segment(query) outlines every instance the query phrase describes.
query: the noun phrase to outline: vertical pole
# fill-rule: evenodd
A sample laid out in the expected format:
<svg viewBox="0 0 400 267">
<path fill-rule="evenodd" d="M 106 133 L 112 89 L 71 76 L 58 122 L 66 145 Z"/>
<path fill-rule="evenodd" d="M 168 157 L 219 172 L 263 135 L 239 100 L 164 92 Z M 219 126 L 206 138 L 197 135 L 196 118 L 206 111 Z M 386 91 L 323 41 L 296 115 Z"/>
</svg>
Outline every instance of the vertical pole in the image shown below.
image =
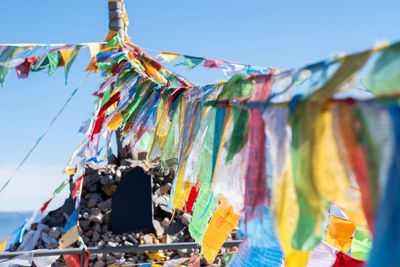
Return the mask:
<svg viewBox="0 0 400 267">
<path fill-rule="evenodd" d="M 118 32 L 121 38 L 121 40 L 123 40 L 125 35 L 124 29 L 123 14 L 123 3 L 122 1 L 110 0 L 108 1 L 109 21 L 109 29 Z"/>
<path fill-rule="evenodd" d="M 85 267 L 85 251 L 83 248 L 82 251 L 80 255 L 80 263 L 81 267 Z"/>
<path fill-rule="evenodd" d="M 125 27 L 123 19 L 123 0 L 108 0 L 109 27 L 109 31 L 110 30 L 117 32 L 120 36 L 121 40 L 124 40 L 125 34 Z M 123 160 L 121 159 L 131 158 L 131 154 L 129 152 L 129 148 L 124 149 L 122 146 L 121 137 L 121 132 L 118 128 L 118 130 L 116 130 L 117 147 L 118 151 L 117 152 L 119 161 Z"/>
</svg>

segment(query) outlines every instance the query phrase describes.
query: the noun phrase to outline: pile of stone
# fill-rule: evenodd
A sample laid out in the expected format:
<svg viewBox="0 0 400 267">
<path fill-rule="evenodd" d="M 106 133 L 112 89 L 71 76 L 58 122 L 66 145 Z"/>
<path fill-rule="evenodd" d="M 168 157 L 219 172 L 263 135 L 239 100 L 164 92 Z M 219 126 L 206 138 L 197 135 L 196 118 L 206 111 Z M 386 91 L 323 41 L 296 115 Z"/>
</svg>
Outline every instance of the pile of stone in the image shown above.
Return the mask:
<svg viewBox="0 0 400 267">
<path fill-rule="evenodd" d="M 142 243 L 147 244 L 154 244 L 153 234 L 146 234 L 142 232 L 130 232 L 118 235 L 111 232 L 111 207 L 112 195 L 117 189 L 126 172 L 138 166 L 142 167 L 152 178 L 154 218 L 153 223 L 154 235 L 160 243 L 187 242 L 193 241 L 189 234 L 188 227 L 192 216 L 178 211 L 173 215 L 167 207 L 174 173 L 172 169 L 162 172 L 159 166 L 140 160 L 126 160 L 120 165 L 98 165 L 90 161 L 86 166 L 79 212 L 79 223 L 81 236 L 86 246 L 91 247 L 105 247 L 130 246 Z M 74 209 L 75 202 L 69 197 L 61 208 L 51 212 L 37 224 L 33 224 L 28 232 L 24 236 L 24 240 L 21 244 L 17 243 L 12 250 L 53 249 L 58 247 L 58 240 L 62 233 L 62 229 L 68 218 Z M 89 266 L 101 267 L 111 265 L 126 265 L 151 261 L 145 253 L 112 253 L 108 254 L 91 254 Z M 199 255 L 199 249 L 179 249 L 181 250 L 167 251 L 163 252 L 167 260 Z M 225 266 L 223 257 L 217 257 L 212 266 Z M 65 266 L 62 257 L 52 266 Z M 236 229 L 231 235 L 230 239 L 236 239 Z M 77 248 L 81 245 L 79 241 L 72 246 Z M 209 265 L 203 259 L 201 265 Z M 221 253 L 226 252 L 227 249 L 222 248 Z M 26 244 L 34 242 L 34 249 L 32 244 Z"/>
</svg>

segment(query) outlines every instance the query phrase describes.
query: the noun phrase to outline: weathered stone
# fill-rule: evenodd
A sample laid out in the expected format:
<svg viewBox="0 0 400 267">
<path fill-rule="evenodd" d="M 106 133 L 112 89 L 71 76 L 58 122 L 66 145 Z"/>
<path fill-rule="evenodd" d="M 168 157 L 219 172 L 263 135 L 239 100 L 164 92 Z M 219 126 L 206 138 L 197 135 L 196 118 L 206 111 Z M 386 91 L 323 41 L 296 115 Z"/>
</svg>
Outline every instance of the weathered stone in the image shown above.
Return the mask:
<svg viewBox="0 0 400 267">
<path fill-rule="evenodd" d="M 103 233 L 103 234 L 107 232 L 108 232 L 108 226 L 105 224 L 102 225 L 101 233 Z M 104 217 L 103 220 L 104 222 Z"/>
<path fill-rule="evenodd" d="M 162 243 L 169 244 L 172 242 L 172 238 L 169 234 L 165 234 L 161 239 Z"/>
<path fill-rule="evenodd" d="M 84 231 L 88 230 L 90 223 L 90 221 L 88 220 L 79 220 L 79 224 L 82 228 Z"/>
<path fill-rule="evenodd" d="M 99 243 L 98 241 L 96 245 L 99 247 L 103 247 L 105 245 L 105 241 L 104 240 L 100 240 Z"/>
<path fill-rule="evenodd" d="M 126 240 L 125 240 L 123 244 L 125 246 L 133 246 L 134 244 Z"/>
<path fill-rule="evenodd" d="M 169 199 L 164 195 L 162 196 L 153 196 L 153 202 L 157 205 L 163 206 L 167 206 L 169 201 Z"/>
<path fill-rule="evenodd" d="M 111 203 L 112 199 L 110 198 L 105 201 L 101 202 L 97 204 L 97 207 L 103 210 L 103 209 L 107 210 L 111 209 Z"/>
<path fill-rule="evenodd" d="M 100 183 L 105 186 L 114 184 L 114 179 L 112 175 L 104 175 L 106 176 L 102 176 L 100 179 Z"/>
<path fill-rule="evenodd" d="M 101 209 L 96 208 L 92 208 L 88 219 L 93 222 L 100 223 L 100 225 L 103 221 L 103 215 L 100 210 Z"/>
<path fill-rule="evenodd" d="M 89 256 L 89 260 L 92 261 L 96 260 L 96 254 L 90 253 Z"/>
<path fill-rule="evenodd" d="M 164 227 L 168 227 L 169 223 L 170 220 L 166 217 L 162 220 L 164 221 L 161 221 L 161 225 Z"/>
<path fill-rule="evenodd" d="M 188 251 L 188 249 L 178 249 L 177 252 L 180 257 L 185 257 L 187 255 Z"/>
<path fill-rule="evenodd" d="M 190 223 L 192 218 L 193 217 L 189 214 L 184 213 L 181 217 L 181 223 L 184 225 L 188 226 Z"/>
<path fill-rule="evenodd" d="M 85 232 L 85 234 L 86 236 L 90 238 L 93 234 L 94 231 L 95 230 L 91 229 Z"/>
<path fill-rule="evenodd" d="M 100 224 L 98 223 L 97 223 L 93 226 L 93 230 L 99 233 L 101 232 L 102 228 Z"/>
<path fill-rule="evenodd" d="M 61 236 L 62 230 L 60 227 L 53 227 L 49 228 L 49 229 L 48 233 L 50 237 L 56 239 L 56 240 Z"/>
<path fill-rule="evenodd" d="M 110 241 L 108 241 L 107 244 L 108 247 L 116 247 L 118 244 L 114 242 Z"/>
<path fill-rule="evenodd" d="M 163 195 L 169 192 L 172 186 L 171 187 L 171 183 L 167 183 L 163 185 L 158 189 L 160 190 L 160 194 Z"/>
<path fill-rule="evenodd" d="M 117 190 L 118 186 L 114 184 L 111 185 L 103 186 L 102 187 L 102 191 L 109 197 L 111 197 L 116 190 Z"/>
<path fill-rule="evenodd" d="M 112 253 L 111 253 L 115 258 L 120 259 L 124 256 L 124 253 L 118 252 L 114 252 Z"/>
<path fill-rule="evenodd" d="M 90 192 L 98 192 L 99 190 L 99 185 L 96 183 L 92 183 L 90 184 L 85 188 Z"/>
<path fill-rule="evenodd" d="M 89 213 L 88 212 L 84 212 L 82 217 L 85 219 L 88 219 L 89 217 Z"/>
<path fill-rule="evenodd" d="M 105 262 L 101 260 L 97 260 L 94 264 L 93 267 L 104 267 L 105 266 Z"/>
<path fill-rule="evenodd" d="M 143 240 L 144 244 L 153 244 L 153 236 L 148 234 L 143 236 Z"/>
<path fill-rule="evenodd" d="M 92 240 L 94 242 L 96 242 L 100 240 L 100 234 L 98 232 L 94 231 L 92 237 L 91 241 Z"/>
<path fill-rule="evenodd" d="M 116 260 L 116 258 L 110 254 L 106 254 L 106 259 L 107 261 Z"/>
<path fill-rule="evenodd" d="M 105 254 L 103 253 L 97 253 L 96 255 L 96 259 L 99 261 L 105 259 Z"/>
<path fill-rule="evenodd" d="M 153 220 L 153 226 L 155 230 L 157 236 L 160 237 L 164 234 L 164 230 L 159 221 L 155 220 Z"/>
<path fill-rule="evenodd" d="M 111 224 L 111 212 L 109 211 L 104 215 L 103 220 L 104 224 L 109 225 Z"/>
<path fill-rule="evenodd" d="M 92 208 L 96 206 L 99 201 L 98 199 L 94 198 L 90 198 L 88 202 L 88 203 L 87 207 L 90 208 Z"/>
</svg>

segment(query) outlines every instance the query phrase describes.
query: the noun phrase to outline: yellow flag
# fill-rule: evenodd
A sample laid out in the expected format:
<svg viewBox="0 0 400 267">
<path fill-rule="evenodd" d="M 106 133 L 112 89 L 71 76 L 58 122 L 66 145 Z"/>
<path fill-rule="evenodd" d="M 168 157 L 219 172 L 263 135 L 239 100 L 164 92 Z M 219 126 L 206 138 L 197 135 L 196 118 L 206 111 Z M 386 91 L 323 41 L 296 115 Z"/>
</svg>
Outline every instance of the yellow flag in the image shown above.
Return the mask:
<svg viewBox="0 0 400 267">
<path fill-rule="evenodd" d="M 287 164 L 287 170 L 279 180 L 272 192 L 274 192 L 272 204 L 272 208 L 276 213 L 276 217 L 278 236 L 285 255 L 285 266 L 293 267 L 302 266 L 306 266 L 310 252 L 304 252 L 294 249 L 291 244 L 292 236 L 295 230 L 299 215 L 299 211 L 297 197 L 294 184 L 292 170 L 290 157 Z"/>
<path fill-rule="evenodd" d="M 70 48 L 72 49 L 63 49 L 59 50 L 59 52 L 61 56 L 62 60 L 60 64 L 60 66 L 64 66 L 72 52 L 73 52 L 74 49 Z"/>
<path fill-rule="evenodd" d="M 162 52 L 159 56 L 159 57 L 163 58 L 164 61 L 169 62 L 173 60 L 178 57 L 183 56 L 180 54 L 170 53 L 166 52 Z"/>
<path fill-rule="evenodd" d="M 333 128 L 333 112 L 330 110 L 324 110 L 319 115 L 315 122 L 315 129 L 317 133 L 315 136 L 314 144 L 314 152 L 312 156 L 314 178 L 317 189 L 321 195 L 331 202 L 338 204 L 340 206 L 354 211 L 361 210 L 361 195 L 356 191 L 351 188 L 348 175 L 342 162 L 340 157 L 338 144 L 334 135 Z"/>
<path fill-rule="evenodd" d="M 0 243 L 0 252 L 3 252 L 5 250 L 7 241 L 8 241 L 9 237 L 8 237 Z"/>
<path fill-rule="evenodd" d="M 59 241 L 59 249 L 63 249 L 69 246 L 78 240 L 80 236 L 78 228 L 78 225 L 75 225 L 62 236 Z"/>
<path fill-rule="evenodd" d="M 100 49 L 100 44 L 98 43 L 86 43 L 86 44 L 88 47 L 89 48 L 92 59 L 96 57 L 95 56 L 99 53 Z"/>
</svg>

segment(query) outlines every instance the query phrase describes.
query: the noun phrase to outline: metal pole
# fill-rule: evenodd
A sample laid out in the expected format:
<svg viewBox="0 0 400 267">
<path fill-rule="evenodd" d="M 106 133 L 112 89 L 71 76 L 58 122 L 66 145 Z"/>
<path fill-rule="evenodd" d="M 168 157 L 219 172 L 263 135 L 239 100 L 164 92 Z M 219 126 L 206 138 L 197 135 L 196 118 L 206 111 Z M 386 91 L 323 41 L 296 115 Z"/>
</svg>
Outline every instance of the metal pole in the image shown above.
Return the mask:
<svg viewBox="0 0 400 267">
<path fill-rule="evenodd" d="M 198 244 L 194 242 L 183 242 L 179 243 L 164 244 L 150 245 L 139 245 L 131 246 L 109 247 L 89 247 L 87 250 L 91 253 L 95 254 L 102 253 L 106 253 L 121 252 L 125 253 L 140 252 L 148 251 L 167 250 L 175 250 L 189 248 L 199 248 Z M 85 251 L 80 248 L 67 248 L 65 249 L 38 250 L 29 251 L 25 251 L 5 252 L 0 253 L 0 259 L 11 258 L 21 255 L 25 255 L 30 252 L 34 256 L 43 256 L 66 255 L 74 255 L 81 254 L 81 265 L 83 260 L 84 265 L 84 255 Z M 242 240 L 229 240 L 224 243 L 222 247 L 232 247 L 239 246 Z"/>
</svg>

